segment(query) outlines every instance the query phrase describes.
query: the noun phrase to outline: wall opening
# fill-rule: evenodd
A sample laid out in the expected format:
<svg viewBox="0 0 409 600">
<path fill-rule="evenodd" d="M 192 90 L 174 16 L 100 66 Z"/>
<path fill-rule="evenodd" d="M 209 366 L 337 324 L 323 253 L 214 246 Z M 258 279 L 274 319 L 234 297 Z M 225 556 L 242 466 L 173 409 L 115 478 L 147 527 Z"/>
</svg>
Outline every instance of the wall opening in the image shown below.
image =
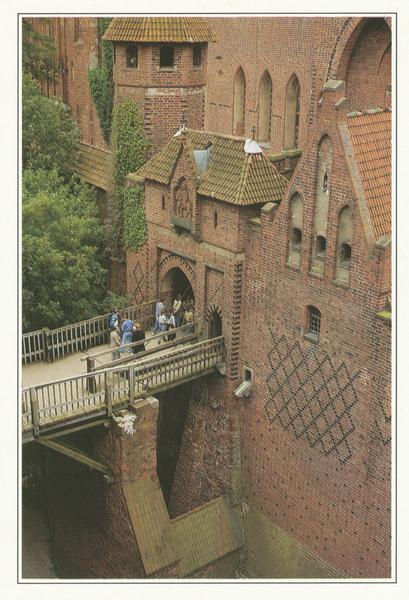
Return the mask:
<svg viewBox="0 0 409 600">
<path fill-rule="evenodd" d="M 174 50 L 173 46 L 162 46 L 160 49 L 160 68 L 173 68 L 174 66 Z"/>
<path fill-rule="evenodd" d="M 285 131 L 284 140 L 284 149 L 288 150 L 297 148 L 298 142 L 299 122 L 300 100 L 300 88 L 297 76 L 293 74 L 288 83 L 286 93 Z"/>
<path fill-rule="evenodd" d="M 261 80 L 260 87 L 260 99 L 259 122 L 259 134 L 258 138 L 260 143 L 261 142 L 268 144 L 270 139 L 270 121 L 272 98 L 272 82 L 268 71 L 265 71 Z"/>
<path fill-rule="evenodd" d="M 234 121 L 233 132 L 235 135 L 242 136 L 244 132 L 245 112 L 245 81 L 244 72 L 240 66 L 236 74 L 234 85 Z"/>
<path fill-rule="evenodd" d="M 161 292 L 165 300 L 165 308 L 170 309 L 175 299 L 177 298 L 178 294 L 181 294 L 183 302 L 195 303 L 195 298 L 193 290 L 189 280 L 184 273 L 179 267 L 174 267 L 167 272 L 162 283 Z"/>
</svg>

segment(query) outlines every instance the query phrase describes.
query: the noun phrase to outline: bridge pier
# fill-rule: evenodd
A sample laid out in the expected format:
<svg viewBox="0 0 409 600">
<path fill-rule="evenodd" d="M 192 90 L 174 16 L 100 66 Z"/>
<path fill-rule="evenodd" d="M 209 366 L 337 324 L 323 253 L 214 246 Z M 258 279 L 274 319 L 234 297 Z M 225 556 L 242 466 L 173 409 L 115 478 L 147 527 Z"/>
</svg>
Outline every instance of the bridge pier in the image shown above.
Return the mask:
<svg viewBox="0 0 409 600">
<path fill-rule="evenodd" d="M 50 452 L 52 463 L 49 475 L 50 520 L 52 529 L 53 553 L 56 563 L 63 568 L 66 577 L 83 578 L 125 578 L 129 579 L 203 577 L 230 578 L 234 575 L 244 541 L 239 518 L 227 498 L 216 493 L 204 504 L 193 506 L 194 510 L 175 519 L 170 518 L 157 474 L 157 444 L 159 400 L 151 396 L 130 402 L 127 409 L 117 412 L 106 425 L 92 428 L 92 452 L 94 459 L 112 469 L 112 483 L 108 485 L 101 474 L 71 460 L 72 480 L 66 476 L 67 458 Z M 191 536 L 193 531 L 201 536 L 194 551 Z"/>
</svg>

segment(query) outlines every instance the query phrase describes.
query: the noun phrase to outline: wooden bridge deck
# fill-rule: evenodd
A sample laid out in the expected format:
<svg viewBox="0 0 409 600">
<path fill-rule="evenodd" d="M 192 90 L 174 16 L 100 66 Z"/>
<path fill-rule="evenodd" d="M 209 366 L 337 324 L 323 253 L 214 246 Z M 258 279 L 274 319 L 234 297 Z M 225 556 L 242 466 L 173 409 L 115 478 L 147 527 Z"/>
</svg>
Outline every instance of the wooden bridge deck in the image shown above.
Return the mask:
<svg viewBox="0 0 409 600">
<path fill-rule="evenodd" d="M 81 352 L 55 362 L 49 365 L 43 364 L 39 374 L 34 371 L 39 368 L 39 363 L 24 366 L 22 398 L 22 419 L 23 441 L 31 439 L 41 431 L 49 431 L 54 428 L 103 415 L 110 416 L 114 410 L 124 407 L 135 399 L 161 391 L 219 369 L 224 360 L 224 348 L 223 337 L 195 343 L 164 348 L 150 356 L 141 357 L 124 363 L 107 365 L 111 356 L 111 351 L 101 355 L 102 346 L 98 347 L 95 357 L 97 371 L 86 372 L 86 361 L 80 361 Z M 149 341 L 147 346 L 157 345 L 157 338 Z M 63 378 L 55 380 L 55 375 L 63 373 Z M 39 383 L 34 383 L 35 378 L 42 379 Z"/>
<path fill-rule="evenodd" d="M 98 354 L 95 359 L 95 366 L 97 369 L 102 368 L 111 361 L 111 352 L 100 355 L 102 351 L 110 350 L 110 344 L 106 344 L 90 349 L 86 352 L 80 351 L 61 358 L 51 363 L 43 362 L 38 362 L 22 365 L 22 388 L 39 385 L 62 379 L 74 377 L 83 374 L 87 373 L 87 363 L 81 358 Z M 164 355 L 171 350 L 167 350 L 159 351 L 160 347 L 157 343 L 157 339 L 149 340 L 149 333 L 146 333 L 148 342 L 145 342 L 145 348 L 150 350 L 158 346 L 158 352 L 156 356 Z M 124 356 L 129 356 L 126 352 Z"/>
</svg>

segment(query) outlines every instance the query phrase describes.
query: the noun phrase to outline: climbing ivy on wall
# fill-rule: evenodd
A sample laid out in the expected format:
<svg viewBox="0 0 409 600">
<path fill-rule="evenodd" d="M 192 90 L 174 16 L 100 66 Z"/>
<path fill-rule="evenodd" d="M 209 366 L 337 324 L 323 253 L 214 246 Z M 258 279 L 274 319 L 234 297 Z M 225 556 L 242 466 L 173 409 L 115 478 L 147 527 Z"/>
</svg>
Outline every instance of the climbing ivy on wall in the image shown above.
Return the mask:
<svg viewBox="0 0 409 600">
<path fill-rule="evenodd" d="M 113 43 L 105 40 L 102 43 L 102 62 L 97 65 L 94 69 L 88 72 L 88 82 L 92 99 L 95 103 L 104 139 L 108 144 L 110 138 L 114 97 L 113 66 Z M 99 20 L 99 35 L 102 36 L 112 19 L 102 16 Z"/>
<path fill-rule="evenodd" d="M 139 112 L 139 106 L 137 102 L 127 97 L 124 103 L 116 106 L 113 113 L 112 141 L 114 156 L 114 174 L 115 192 L 117 203 L 117 213 L 116 234 L 118 246 L 122 240 L 126 250 L 137 251 L 145 241 L 146 227 L 144 203 L 144 187 L 138 184 L 133 188 L 129 188 L 125 182 L 125 177 L 130 173 L 134 172 L 145 163 L 147 156 L 148 141 L 143 132 L 143 124 Z"/>
</svg>

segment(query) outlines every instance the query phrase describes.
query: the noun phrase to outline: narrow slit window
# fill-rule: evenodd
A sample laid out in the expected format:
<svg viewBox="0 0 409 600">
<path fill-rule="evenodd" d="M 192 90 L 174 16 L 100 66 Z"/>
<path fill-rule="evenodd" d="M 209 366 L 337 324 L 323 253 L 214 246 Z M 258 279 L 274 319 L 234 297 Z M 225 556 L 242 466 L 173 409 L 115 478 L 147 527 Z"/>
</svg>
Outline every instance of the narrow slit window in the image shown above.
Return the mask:
<svg viewBox="0 0 409 600">
<path fill-rule="evenodd" d="M 201 44 L 194 44 L 193 47 L 193 67 L 196 68 L 200 68 L 202 64 L 202 49 Z"/>
<path fill-rule="evenodd" d="M 162 196 L 162 210 L 165 210 L 166 206 L 165 196 L 163 194 Z"/>
<path fill-rule="evenodd" d="M 214 228 L 217 228 L 218 220 L 218 215 L 216 210 L 214 213 Z"/>
</svg>

